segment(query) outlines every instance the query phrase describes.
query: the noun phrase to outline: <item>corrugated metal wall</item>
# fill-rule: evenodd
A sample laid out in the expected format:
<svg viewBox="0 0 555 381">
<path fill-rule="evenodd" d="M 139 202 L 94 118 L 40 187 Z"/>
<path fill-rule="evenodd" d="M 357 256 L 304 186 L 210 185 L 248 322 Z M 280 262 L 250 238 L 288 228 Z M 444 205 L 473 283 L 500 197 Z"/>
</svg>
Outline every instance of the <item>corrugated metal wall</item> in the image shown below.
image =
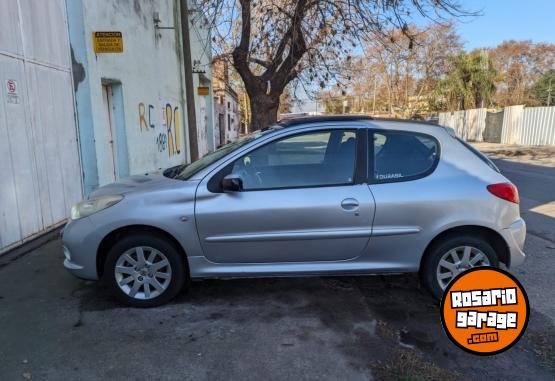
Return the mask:
<svg viewBox="0 0 555 381">
<path fill-rule="evenodd" d="M 515 106 L 511 106 L 504 109 L 504 115 L 502 133 L 501 139 L 501 143 L 506 144 L 520 144 L 521 140 L 521 125 L 522 113 L 524 106 L 520 105 Z"/>
<path fill-rule="evenodd" d="M 76 136 L 69 44 L 64 0 L 33 1 L 29 0 L 0 1 L 0 78 L 2 89 L 0 96 L 0 170 L 2 177 L 0 184 L 0 251 L 49 228 L 64 220 L 68 215 L 70 206 L 81 198 L 82 192 L 80 167 Z M 12 90 L 15 83 L 15 93 L 9 89 L 7 81 L 11 81 Z"/>
<path fill-rule="evenodd" d="M 533 107 L 527 108 L 522 105 L 504 107 L 503 124 L 501 131 L 501 143 L 506 144 L 541 145 L 555 145 L 555 107 Z M 458 136 L 469 141 L 483 141 L 483 134 L 486 127 L 487 113 L 487 109 L 474 109 L 470 110 L 442 113 L 439 114 L 439 124 L 453 128 Z"/>
<path fill-rule="evenodd" d="M 472 141 L 483 141 L 483 132 L 485 128 L 487 109 L 483 108 L 478 109 L 474 109 L 462 111 L 458 111 L 447 113 L 439 113 L 439 124 L 442 125 L 448 126 L 454 129 L 457 136 L 465 140 Z"/>
<path fill-rule="evenodd" d="M 555 145 L 555 107 L 535 107 L 533 108 L 524 108 L 522 116 L 521 144 L 532 145 Z"/>
</svg>

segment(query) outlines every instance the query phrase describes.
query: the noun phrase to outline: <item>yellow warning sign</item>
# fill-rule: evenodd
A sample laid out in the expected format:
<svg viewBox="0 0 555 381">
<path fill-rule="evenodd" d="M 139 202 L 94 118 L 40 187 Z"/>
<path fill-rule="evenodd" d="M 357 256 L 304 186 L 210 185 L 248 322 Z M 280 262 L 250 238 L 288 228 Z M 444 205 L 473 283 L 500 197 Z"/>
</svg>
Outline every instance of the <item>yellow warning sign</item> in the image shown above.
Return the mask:
<svg viewBox="0 0 555 381">
<path fill-rule="evenodd" d="M 197 90 L 199 96 L 205 96 L 209 95 L 209 87 L 198 87 Z"/>
<path fill-rule="evenodd" d="M 99 32 L 93 32 L 93 44 L 95 53 L 119 53 L 123 52 L 123 38 L 121 32 L 113 31 L 103 32 L 97 31 Z"/>
</svg>

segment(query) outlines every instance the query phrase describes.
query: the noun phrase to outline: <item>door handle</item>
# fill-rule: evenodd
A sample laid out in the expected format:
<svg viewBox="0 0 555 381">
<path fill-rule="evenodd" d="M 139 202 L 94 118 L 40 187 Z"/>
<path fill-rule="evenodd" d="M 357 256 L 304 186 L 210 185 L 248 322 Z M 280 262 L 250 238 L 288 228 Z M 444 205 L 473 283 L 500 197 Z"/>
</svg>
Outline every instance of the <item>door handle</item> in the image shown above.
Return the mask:
<svg viewBox="0 0 555 381">
<path fill-rule="evenodd" d="M 342 199 L 341 206 L 344 210 L 351 211 L 358 209 L 359 205 L 359 201 L 353 198 L 347 198 L 343 200 Z"/>
</svg>

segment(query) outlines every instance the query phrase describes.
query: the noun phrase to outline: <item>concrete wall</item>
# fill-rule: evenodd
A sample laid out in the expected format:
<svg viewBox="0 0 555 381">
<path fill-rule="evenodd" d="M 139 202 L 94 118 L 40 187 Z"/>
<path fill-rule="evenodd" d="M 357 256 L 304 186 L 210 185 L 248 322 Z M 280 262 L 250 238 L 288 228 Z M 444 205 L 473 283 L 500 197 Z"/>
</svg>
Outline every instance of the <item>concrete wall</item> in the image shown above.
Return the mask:
<svg viewBox="0 0 555 381">
<path fill-rule="evenodd" d="M 71 44 L 73 51 L 73 68 L 81 143 L 85 189 L 86 193 L 117 178 L 146 172 L 183 163 L 188 159 L 185 98 L 180 32 L 178 0 L 71 0 L 67 6 Z M 118 31 L 123 33 L 123 53 L 94 53 L 92 35 L 93 31 Z M 107 118 L 106 101 L 103 97 L 103 84 L 112 90 L 109 106 L 113 115 Z M 153 17 L 158 14 L 160 27 L 174 27 L 174 29 L 156 29 Z"/>
<path fill-rule="evenodd" d="M 483 139 L 485 142 L 496 143 L 500 143 L 503 125 L 504 114 L 504 110 L 499 111 L 488 111 L 486 117 L 486 126 L 483 133 Z"/>
<path fill-rule="evenodd" d="M 64 0 L 37 1 L 25 0 L 0 1 L 0 171 L 2 178 L 0 182 L 0 252 L 20 243 L 64 221 L 72 204 L 82 197 L 81 177 L 72 85 L 71 62 Z"/>
</svg>

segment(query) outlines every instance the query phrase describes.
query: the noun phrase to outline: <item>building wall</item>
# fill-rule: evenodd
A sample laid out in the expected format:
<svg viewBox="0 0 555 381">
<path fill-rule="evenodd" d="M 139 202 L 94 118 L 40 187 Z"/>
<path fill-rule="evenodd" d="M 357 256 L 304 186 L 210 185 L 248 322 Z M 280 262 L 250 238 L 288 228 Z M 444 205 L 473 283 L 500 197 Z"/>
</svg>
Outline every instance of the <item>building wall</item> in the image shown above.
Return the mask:
<svg viewBox="0 0 555 381">
<path fill-rule="evenodd" d="M 137 0 L 133 1 L 109 0 L 73 0 L 68 3 L 69 26 L 73 58 L 74 79 L 82 149 L 85 192 L 89 192 L 120 177 L 142 173 L 179 164 L 188 160 L 188 147 L 183 69 L 181 48 L 178 0 Z M 118 31 L 123 33 L 123 53 L 94 53 L 92 34 L 96 31 Z M 174 27 L 174 29 L 155 29 L 155 14 L 158 18 L 160 27 Z M 106 99 L 105 89 L 111 90 L 111 99 Z"/>
<path fill-rule="evenodd" d="M 194 0 L 189 0 L 190 22 L 191 55 L 193 63 L 193 77 L 195 97 L 195 111 L 197 124 L 197 128 L 199 151 L 199 158 L 215 149 L 215 132 L 213 117 L 214 113 L 213 108 L 213 91 L 211 63 L 212 59 L 211 36 L 211 31 L 206 27 L 207 23 L 202 11 Z M 208 87 L 208 95 L 199 95 L 198 87 Z"/>
<path fill-rule="evenodd" d="M 2 176 L 0 183 L 0 252 L 64 221 L 72 204 L 80 200 L 82 193 L 81 177 L 72 87 L 71 62 L 64 0 L 37 1 L 23 0 L 0 1 L 0 155 L 0 172 Z"/>
<path fill-rule="evenodd" d="M 229 70 L 227 62 L 222 59 L 215 59 L 212 64 L 212 74 L 214 90 L 214 124 L 216 140 L 216 146 L 220 146 L 234 141 L 238 139 L 241 133 L 241 112 L 237 94 L 230 85 L 229 78 Z"/>
</svg>

